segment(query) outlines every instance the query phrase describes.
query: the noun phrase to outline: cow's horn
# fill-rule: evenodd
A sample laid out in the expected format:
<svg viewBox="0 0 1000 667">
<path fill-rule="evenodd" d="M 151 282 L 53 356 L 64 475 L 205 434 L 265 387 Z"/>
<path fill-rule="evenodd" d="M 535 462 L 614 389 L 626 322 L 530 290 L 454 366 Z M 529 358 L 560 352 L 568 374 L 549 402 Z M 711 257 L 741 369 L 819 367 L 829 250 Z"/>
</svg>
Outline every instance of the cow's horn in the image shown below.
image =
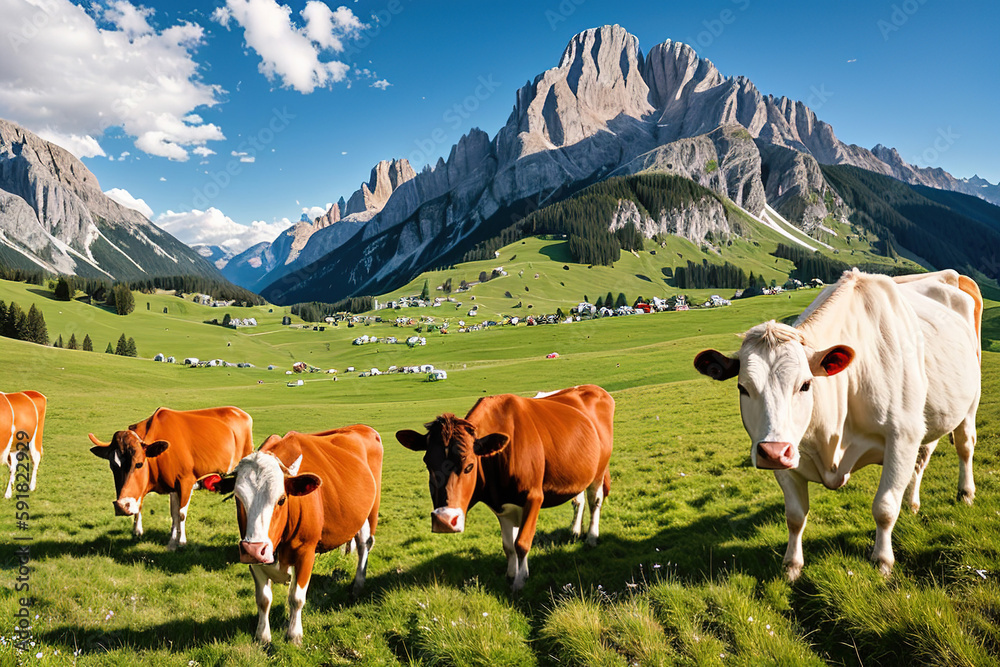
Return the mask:
<svg viewBox="0 0 1000 667">
<path fill-rule="evenodd" d="M 100 441 L 93 433 L 89 433 L 88 436 L 91 441 L 96 445 L 102 447 L 108 447 L 112 443 L 105 443 Z"/>
</svg>

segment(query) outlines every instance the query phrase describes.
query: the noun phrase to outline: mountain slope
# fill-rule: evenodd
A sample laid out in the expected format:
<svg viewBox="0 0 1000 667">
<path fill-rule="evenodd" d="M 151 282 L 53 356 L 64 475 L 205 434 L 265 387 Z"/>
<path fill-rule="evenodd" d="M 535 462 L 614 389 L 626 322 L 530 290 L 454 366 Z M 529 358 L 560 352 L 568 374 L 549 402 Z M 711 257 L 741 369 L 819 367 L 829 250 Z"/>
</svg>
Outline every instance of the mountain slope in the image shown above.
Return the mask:
<svg viewBox="0 0 1000 667">
<path fill-rule="evenodd" d="M 977 217 L 970 217 L 925 195 L 919 190 L 890 177 L 854 167 L 852 166 L 823 166 L 824 175 L 852 210 L 851 220 L 855 226 L 878 235 L 887 242 L 886 254 L 906 251 L 927 261 L 934 268 L 954 268 L 970 274 L 981 273 L 991 278 L 1000 278 L 1000 267 L 996 259 L 1000 254 L 1000 230 L 996 226 L 1000 219 L 1000 208 L 984 202 L 973 207 L 965 198 L 957 202 Z M 967 197 L 951 193 L 953 197 Z"/>
<path fill-rule="evenodd" d="M 839 141 L 831 128 L 800 102 L 764 95 L 745 77 L 727 78 L 689 46 L 668 40 L 642 55 L 636 38 L 617 25 L 583 31 L 569 42 L 557 67 L 545 71 L 518 91 L 510 117 L 493 139 L 477 128 L 461 138 L 447 158 L 398 185 L 378 212 L 351 233 L 333 237 L 335 226 L 311 238 L 297 258 L 260 281 L 272 283 L 261 292 L 276 302 L 293 302 L 307 293 L 325 292 L 329 301 L 402 283 L 420 271 L 460 255 L 490 232 L 509 226 L 512 217 L 528 203 L 547 204 L 609 176 L 653 169 L 682 175 L 716 191 L 757 217 L 764 215 L 766 204 L 803 230 L 820 230 L 840 201 L 826 182 L 818 164 L 848 164 L 932 186 L 957 188 L 969 185 L 940 170 L 916 170 L 879 145 L 872 151 Z M 981 196 L 990 196 L 990 188 L 979 188 Z"/>
<path fill-rule="evenodd" d="M 94 175 L 77 159 L 68 152 L 7 121 L 0 119 L 0 255 L 5 263 L 24 268 L 44 269 L 51 272 L 109 279 L 129 280 L 168 275 L 194 275 L 222 279 L 217 269 L 195 251 L 151 223 L 140 213 L 121 205 L 104 195 Z"/>
</svg>

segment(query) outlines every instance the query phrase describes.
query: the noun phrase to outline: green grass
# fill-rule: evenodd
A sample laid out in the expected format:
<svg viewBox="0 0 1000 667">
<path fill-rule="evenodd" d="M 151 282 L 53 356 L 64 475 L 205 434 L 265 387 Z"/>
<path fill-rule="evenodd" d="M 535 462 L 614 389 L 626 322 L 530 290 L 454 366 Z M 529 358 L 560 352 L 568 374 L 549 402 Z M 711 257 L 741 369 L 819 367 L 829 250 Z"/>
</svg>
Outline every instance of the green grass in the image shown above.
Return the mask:
<svg viewBox="0 0 1000 667">
<path fill-rule="evenodd" d="M 903 514 L 894 533 L 896 571 L 886 582 L 866 560 L 875 533 L 870 508 L 880 468 L 866 468 L 837 493 L 813 487 L 802 579 L 786 583 L 780 565 L 787 537 L 780 490 L 769 473 L 752 469 L 733 385 L 698 377 L 690 361 L 701 348 L 737 349 L 737 333 L 765 319 L 782 319 L 802 311 L 816 291 L 738 301 L 732 308 L 607 319 L 554 326 L 431 335 L 425 347 L 349 344 L 358 332 L 398 335 L 389 325 L 302 331 L 280 326 L 281 309 L 256 309 L 266 321 L 255 336 L 200 324 L 221 311 L 183 303 L 175 297 L 137 295 L 137 311 L 124 318 L 77 303 L 40 302 L 53 336 L 80 321 L 82 330 L 134 335 L 141 351 L 241 360 L 221 350 L 236 350 L 260 365 L 278 357 L 340 368 L 427 363 L 450 370 L 447 382 L 427 383 L 419 376 L 306 376 L 304 387 L 287 388 L 284 373 L 257 369 L 190 369 L 137 359 L 46 348 L 0 338 L 0 372 L 6 391 L 35 388 L 50 397 L 44 453 L 27 532 L 16 529 L 13 503 L 1 503 L 0 635 L 9 641 L 16 609 L 14 535 L 30 535 L 35 648 L 21 657 L 0 641 L 0 663 L 108 665 L 517 664 L 997 664 L 1000 659 L 1000 523 L 997 509 L 1000 490 L 1000 354 L 991 351 L 1000 334 L 994 303 L 988 303 L 976 470 L 977 498 L 973 508 L 956 502 L 957 455 L 945 442 L 936 450 L 924 479 L 920 515 Z M 333 551 L 317 558 L 303 616 L 305 639 L 301 649 L 285 643 L 287 587 L 275 585 L 271 648 L 256 645 L 252 580 L 237 560 L 234 507 L 209 494 L 195 496 L 189 514 L 187 549 L 168 553 L 169 513 L 165 496 L 147 498 L 144 539 L 133 540 L 130 520 L 112 516 L 114 485 L 105 462 L 89 454 L 88 431 L 102 438 L 164 405 L 180 409 L 236 404 L 254 416 L 255 441 L 292 429 L 310 431 L 362 421 L 380 430 L 386 445 L 380 521 L 365 594 L 354 605 L 347 600 L 355 559 Z M 611 494 L 604 506 L 601 541 L 595 549 L 569 539 L 570 507 L 544 510 L 530 558 L 531 576 L 517 599 L 509 594 L 497 522 L 485 508 L 471 510 L 465 535 L 431 535 L 427 478 L 420 456 L 398 446 L 392 434 L 448 411 L 462 414 L 486 393 L 530 394 L 586 382 L 609 388 L 617 403 Z M 598 270 L 546 262 L 546 294 L 568 276 Z M 28 287 L 0 282 L 0 298 L 30 307 Z M 484 304 L 503 299 L 500 280 L 474 288 Z"/>
</svg>

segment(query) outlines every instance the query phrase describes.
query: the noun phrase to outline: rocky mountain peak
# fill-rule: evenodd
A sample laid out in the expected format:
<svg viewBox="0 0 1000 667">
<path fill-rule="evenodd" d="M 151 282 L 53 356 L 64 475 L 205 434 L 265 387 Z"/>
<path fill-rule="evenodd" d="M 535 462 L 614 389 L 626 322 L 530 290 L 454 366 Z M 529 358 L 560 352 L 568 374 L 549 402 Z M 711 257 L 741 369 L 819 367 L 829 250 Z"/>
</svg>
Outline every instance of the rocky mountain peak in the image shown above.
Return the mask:
<svg viewBox="0 0 1000 667">
<path fill-rule="evenodd" d="M 329 226 L 337 222 L 341 219 L 341 208 L 339 203 L 333 203 L 326 213 L 315 218 L 313 222 L 316 229 L 321 229 Z M 342 197 L 340 201 L 344 201 Z"/>
<path fill-rule="evenodd" d="M 361 214 L 370 218 L 380 211 L 385 205 L 391 195 L 399 186 L 415 177 L 416 173 L 406 159 L 381 160 L 373 167 L 368 183 L 363 183 L 347 202 L 344 217 Z"/>
</svg>

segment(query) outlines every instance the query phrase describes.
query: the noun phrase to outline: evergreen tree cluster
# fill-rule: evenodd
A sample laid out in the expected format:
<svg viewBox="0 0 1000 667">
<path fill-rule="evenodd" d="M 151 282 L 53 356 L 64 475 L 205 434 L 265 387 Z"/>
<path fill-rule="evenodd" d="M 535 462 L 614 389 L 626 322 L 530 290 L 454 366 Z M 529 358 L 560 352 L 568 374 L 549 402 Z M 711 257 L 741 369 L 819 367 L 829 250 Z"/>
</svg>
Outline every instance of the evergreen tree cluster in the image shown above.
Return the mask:
<svg viewBox="0 0 1000 667">
<path fill-rule="evenodd" d="M 137 357 L 137 348 L 134 339 L 130 336 L 127 340 L 123 332 L 118 340 L 113 353 L 120 356 Z M 112 351 L 110 342 L 105 352 L 111 353 Z"/>
<path fill-rule="evenodd" d="M 308 322 L 322 322 L 327 317 L 331 317 L 344 312 L 355 314 L 370 311 L 374 306 L 374 300 L 371 295 L 347 298 L 334 303 L 312 302 L 298 303 L 291 306 L 291 312 Z"/>
<path fill-rule="evenodd" d="M 677 267 L 673 273 L 674 286 L 681 289 L 725 288 L 740 289 L 754 286 L 743 269 L 726 261 L 723 265 L 712 264 L 703 259 L 700 265 L 688 260 L 686 267 Z M 755 277 L 754 282 L 758 282 Z"/>
<path fill-rule="evenodd" d="M 573 196 L 534 212 L 504 229 L 497 235 L 481 243 L 465 254 L 462 261 L 476 261 L 492 258 L 498 249 L 529 236 L 546 235 L 566 235 L 574 262 L 588 264 L 609 265 L 618 260 L 623 249 L 628 251 L 642 249 L 643 235 L 634 225 L 628 225 L 614 232 L 609 231 L 609 226 L 621 201 L 633 201 L 641 215 L 659 219 L 663 214 L 709 196 L 720 201 L 718 195 L 686 178 L 664 174 L 641 174 L 632 176 L 610 178 L 590 186 Z"/>
<path fill-rule="evenodd" d="M 853 224 L 878 236 L 877 251 L 889 257 L 896 257 L 896 247 L 902 247 L 923 258 L 938 269 L 951 268 L 967 273 L 976 268 L 992 278 L 1000 277 L 1000 220 L 994 211 L 977 207 L 974 199 L 952 193 L 942 196 L 931 191 L 910 186 L 892 178 L 855 167 L 822 165 L 823 174 L 844 200 L 854 211 L 850 217 Z"/>
<path fill-rule="evenodd" d="M 49 337 L 44 317 L 40 310 L 33 303 L 27 313 L 15 302 L 11 302 L 9 308 L 4 302 L 0 300 L 0 333 L 5 337 L 45 345 L 49 345 Z"/>
<path fill-rule="evenodd" d="M 790 246 L 779 243 L 776 249 L 772 254 L 777 257 L 791 260 L 795 265 L 795 269 L 789 273 L 789 277 L 807 283 L 814 278 L 818 278 L 826 283 L 836 282 L 844 271 L 850 268 L 846 263 L 825 256 L 817 252 L 811 251 L 799 246 Z"/>
</svg>

